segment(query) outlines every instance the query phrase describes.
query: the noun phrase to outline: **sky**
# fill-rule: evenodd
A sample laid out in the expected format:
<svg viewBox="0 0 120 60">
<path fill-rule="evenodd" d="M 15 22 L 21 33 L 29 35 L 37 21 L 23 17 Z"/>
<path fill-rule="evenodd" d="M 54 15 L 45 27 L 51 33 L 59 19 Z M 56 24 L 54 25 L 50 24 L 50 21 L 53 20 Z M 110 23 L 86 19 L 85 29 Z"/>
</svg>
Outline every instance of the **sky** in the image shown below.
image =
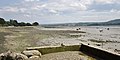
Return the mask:
<svg viewBox="0 0 120 60">
<path fill-rule="evenodd" d="M 14 19 L 18 20 L 19 22 L 23 21 L 26 22 L 39 22 L 41 24 L 45 24 L 62 23 L 66 23 L 83 22 L 103 22 L 115 19 L 120 19 L 120 0 L 0 0 L 0 17 L 1 17 L 7 20 Z"/>
</svg>

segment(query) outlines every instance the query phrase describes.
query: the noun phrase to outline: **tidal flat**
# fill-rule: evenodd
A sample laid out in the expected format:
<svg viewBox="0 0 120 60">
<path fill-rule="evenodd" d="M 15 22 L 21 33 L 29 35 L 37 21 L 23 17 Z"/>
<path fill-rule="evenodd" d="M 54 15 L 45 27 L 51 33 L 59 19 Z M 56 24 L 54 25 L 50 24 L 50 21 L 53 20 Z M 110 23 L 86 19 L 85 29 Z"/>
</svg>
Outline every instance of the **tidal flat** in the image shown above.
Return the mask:
<svg viewBox="0 0 120 60">
<path fill-rule="evenodd" d="M 102 26 L 85 26 L 73 27 L 69 27 L 53 28 L 45 28 L 41 27 L 37 26 L 39 27 L 0 27 L 0 39 L 1 43 L 0 44 L 0 49 L 1 47 L 0 53 L 5 52 L 9 50 L 16 52 L 20 52 L 26 49 L 26 47 L 31 47 L 48 46 L 57 46 L 62 44 L 67 45 L 71 45 L 83 43 L 89 44 L 94 46 L 97 47 L 111 51 L 112 51 L 119 54 L 120 52 L 120 34 L 119 30 L 120 32 L 120 27 Z M 63 52 L 61 53 L 60 54 L 66 53 L 71 54 L 75 55 L 74 54 L 74 51 L 73 53 L 71 52 Z M 95 59 L 91 57 L 87 57 L 93 60 L 95 60 Z M 102 32 L 98 31 L 101 29 L 104 31 Z M 47 55 L 44 55 L 43 54 L 43 58 L 47 56 Z M 79 30 L 75 30 L 79 28 L 80 28 L 82 29 Z M 56 59 L 59 60 L 60 60 L 60 56 L 59 58 Z M 79 59 L 81 57 L 75 57 Z M 63 58 L 61 56 L 61 59 L 65 59 Z M 57 54 L 59 55 L 59 53 L 56 53 Z M 109 30 L 106 29 L 109 28 Z M 52 53 L 50 54 L 51 56 L 52 54 Z M 48 57 L 49 55 L 48 53 Z M 69 57 L 68 59 L 70 59 Z M 85 60 L 84 58 L 83 60 Z M 76 55 L 76 52 L 75 53 Z M 78 53 L 79 55 L 79 52 Z M 54 53 L 53 54 L 54 56 Z"/>
</svg>

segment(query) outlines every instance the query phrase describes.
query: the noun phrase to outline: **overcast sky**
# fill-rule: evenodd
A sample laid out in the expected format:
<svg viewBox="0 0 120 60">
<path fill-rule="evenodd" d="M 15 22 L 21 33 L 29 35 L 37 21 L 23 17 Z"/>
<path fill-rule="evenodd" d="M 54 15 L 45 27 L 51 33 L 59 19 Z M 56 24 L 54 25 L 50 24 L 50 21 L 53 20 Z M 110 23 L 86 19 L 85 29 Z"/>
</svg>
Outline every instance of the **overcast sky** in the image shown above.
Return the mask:
<svg viewBox="0 0 120 60">
<path fill-rule="evenodd" d="M 81 22 L 95 22 L 100 21 L 98 22 L 106 21 L 114 19 L 119 19 L 120 17 L 120 0 L 0 0 L 0 17 L 5 18 L 7 20 L 11 19 L 15 19 L 19 21 L 32 22 L 36 21 L 42 24 L 57 23 L 64 23 Z"/>
</svg>

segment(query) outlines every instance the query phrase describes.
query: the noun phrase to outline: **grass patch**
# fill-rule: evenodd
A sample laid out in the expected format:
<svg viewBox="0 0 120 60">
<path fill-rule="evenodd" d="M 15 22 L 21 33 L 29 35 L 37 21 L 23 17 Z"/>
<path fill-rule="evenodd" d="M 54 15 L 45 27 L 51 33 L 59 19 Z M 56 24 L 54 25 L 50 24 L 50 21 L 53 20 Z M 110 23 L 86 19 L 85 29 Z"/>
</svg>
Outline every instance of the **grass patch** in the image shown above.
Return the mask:
<svg viewBox="0 0 120 60">
<path fill-rule="evenodd" d="M 7 51 L 8 50 L 5 46 L 4 44 L 6 43 L 5 38 L 5 36 L 10 34 L 11 33 L 0 32 L 0 53 L 3 52 Z"/>
<path fill-rule="evenodd" d="M 14 27 L 10 28 L 8 27 L 4 27 L 2 28 L 1 28 L 0 32 L 4 32 L 5 33 L 0 33 L 0 46 L 1 50 L 0 51 L 2 52 L 6 50 L 12 50 L 10 51 L 20 52 L 24 50 L 25 50 L 26 47 L 32 46 L 36 46 L 36 41 L 37 43 L 40 39 L 41 40 L 45 38 L 49 38 L 47 37 L 49 36 L 43 33 L 41 34 L 42 33 L 38 30 L 30 27 Z M 11 33 L 9 34 L 4 34 L 6 33 Z M 4 45 L 5 43 L 5 47 Z"/>
</svg>

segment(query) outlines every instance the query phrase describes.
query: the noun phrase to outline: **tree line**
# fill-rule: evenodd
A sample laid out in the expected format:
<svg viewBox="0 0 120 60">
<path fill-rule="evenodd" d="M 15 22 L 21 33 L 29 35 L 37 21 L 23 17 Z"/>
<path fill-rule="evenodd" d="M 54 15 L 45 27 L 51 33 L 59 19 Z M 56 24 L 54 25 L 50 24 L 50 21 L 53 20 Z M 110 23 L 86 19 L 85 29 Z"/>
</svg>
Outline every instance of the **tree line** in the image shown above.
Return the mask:
<svg viewBox="0 0 120 60">
<path fill-rule="evenodd" d="M 38 26 L 39 24 L 40 23 L 36 22 L 31 23 L 33 24 L 24 22 L 19 22 L 16 20 L 10 19 L 9 21 L 5 21 L 5 19 L 4 18 L 0 18 L 0 26 Z"/>
</svg>

